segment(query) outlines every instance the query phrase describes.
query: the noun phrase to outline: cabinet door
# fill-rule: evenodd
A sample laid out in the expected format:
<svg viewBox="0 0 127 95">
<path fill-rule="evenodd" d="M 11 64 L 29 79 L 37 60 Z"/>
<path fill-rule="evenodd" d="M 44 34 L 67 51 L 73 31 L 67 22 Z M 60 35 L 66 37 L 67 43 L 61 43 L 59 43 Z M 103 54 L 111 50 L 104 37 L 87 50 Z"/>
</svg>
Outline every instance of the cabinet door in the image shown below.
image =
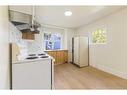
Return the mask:
<svg viewBox="0 0 127 95">
<path fill-rule="evenodd" d="M 80 37 L 80 60 L 79 64 L 80 62 L 80 67 L 84 66 L 88 66 L 88 51 L 89 53 L 88 49 L 89 51 L 88 46 L 88 37 Z"/>
<path fill-rule="evenodd" d="M 27 39 L 27 33 L 22 33 L 22 39 Z"/>
<path fill-rule="evenodd" d="M 35 37 L 34 33 L 29 32 L 26 32 L 22 33 L 22 39 L 34 40 L 35 38 Z"/>
<path fill-rule="evenodd" d="M 68 51 L 66 50 L 64 51 L 64 55 L 65 57 L 64 62 L 68 62 Z"/>
<path fill-rule="evenodd" d="M 68 62 L 68 51 L 66 50 L 57 50 L 59 51 L 48 51 L 47 53 L 51 56 L 55 58 L 55 65 L 60 64 L 67 62 Z M 50 53 L 52 52 L 52 54 Z"/>
<path fill-rule="evenodd" d="M 64 51 L 60 51 L 60 63 L 65 63 L 65 58 Z"/>
<path fill-rule="evenodd" d="M 44 60 L 42 61 L 38 61 L 25 63 L 15 64 L 12 65 L 12 88 L 15 89 L 51 89 L 51 79 L 52 81 L 51 74 L 51 67 L 52 63 L 51 65 L 51 60 Z"/>
<path fill-rule="evenodd" d="M 58 62 L 57 53 L 57 51 L 52 51 L 52 56 L 54 57 L 55 61 L 55 66 Z"/>
<path fill-rule="evenodd" d="M 74 63 L 78 65 L 79 65 L 79 37 L 74 37 Z"/>
<path fill-rule="evenodd" d="M 60 51 L 56 51 L 56 56 L 57 64 L 60 64 L 61 62 L 61 56 L 62 58 L 61 53 Z"/>
<path fill-rule="evenodd" d="M 34 40 L 34 38 L 35 40 L 34 33 L 32 33 L 28 32 L 27 35 L 27 39 Z"/>
</svg>

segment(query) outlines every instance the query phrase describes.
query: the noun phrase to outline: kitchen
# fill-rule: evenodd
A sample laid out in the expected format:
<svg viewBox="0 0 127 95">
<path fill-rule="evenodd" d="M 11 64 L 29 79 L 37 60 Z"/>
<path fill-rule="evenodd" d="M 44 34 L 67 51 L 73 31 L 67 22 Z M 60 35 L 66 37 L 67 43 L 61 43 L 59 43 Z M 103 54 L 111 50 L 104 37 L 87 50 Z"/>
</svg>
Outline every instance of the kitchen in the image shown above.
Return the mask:
<svg viewBox="0 0 127 95">
<path fill-rule="evenodd" d="M 31 6 L 9 6 L 10 24 L 9 22 L 10 28 L 10 41 L 12 44 L 10 45 L 12 54 L 12 65 L 11 72 L 12 70 L 11 77 L 11 88 L 14 89 L 53 89 L 54 83 L 54 65 L 66 63 L 68 62 L 68 54 L 72 55 L 71 54 L 72 50 L 68 51 L 67 49 L 67 45 L 69 44 L 66 44 L 71 42 L 67 42 L 67 36 L 69 40 L 70 39 L 67 34 L 66 32 L 70 31 L 70 36 L 72 36 L 73 30 L 71 29 L 67 29 L 50 25 L 41 25 L 35 21 L 36 17 L 35 13 L 37 14 L 39 14 L 35 12 L 35 7 Z M 56 47 L 51 47 L 50 44 L 46 46 L 48 39 L 55 39 L 57 36 L 58 42 Z M 44 62 L 45 65 L 43 66 L 39 65 L 39 62 Z M 30 28 L 34 30 L 34 28 L 36 28 L 35 31 L 31 32 L 30 29 Z M 26 63 L 30 63 L 31 62 L 30 66 L 27 66 Z M 31 77 L 34 77 L 34 72 L 36 77 L 35 79 Z M 51 36 L 51 32 L 53 33 L 52 38 L 50 38 Z M 36 63 L 38 64 L 37 68 L 34 63 Z M 42 76 L 41 78 L 39 72 L 41 72 Z M 31 76 L 30 78 L 30 73 L 26 73 L 28 72 L 31 72 Z M 28 81 L 31 79 L 33 79 L 33 81 Z M 37 72 L 33 71 L 34 68 Z M 43 80 L 43 82 L 42 82 L 38 80 Z M 39 67 L 41 67 L 40 70 L 39 69 L 38 71 Z M 39 84 L 43 84 L 41 85 L 39 87 Z M 54 48 L 54 50 L 50 49 L 53 48 Z M 24 71 L 22 74 L 22 70 Z M 38 76 L 36 75 L 38 72 Z M 31 25 L 31 27 L 28 26 Z M 45 31 L 47 32 L 42 32 Z M 64 44 L 63 46 L 61 45 Z M 45 50 L 44 48 L 45 46 Z M 33 67 L 32 65 L 33 63 Z M 44 72 L 43 70 L 44 68 Z"/>
<path fill-rule="evenodd" d="M 48 89 L 52 90 L 57 89 L 127 89 L 126 61 L 127 63 L 126 56 L 127 56 L 124 50 L 126 49 L 126 24 L 127 6 L 39 6 L 25 5 L 21 6 L 15 5 L 10 5 L 5 8 L 7 14 L 0 14 L 4 19 L 4 17 L 8 18 L 9 26 L 8 24 L 9 38 L 9 49 L 10 56 L 9 65 L 9 69 L 5 68 L 9 73 L 8 84 L 8 89 L 17 90 L 37 90 Z M 122 43 L 124 47 L 120 47 Z M 4 81 L 5 85 L 7 83 Z"/>
</svg>

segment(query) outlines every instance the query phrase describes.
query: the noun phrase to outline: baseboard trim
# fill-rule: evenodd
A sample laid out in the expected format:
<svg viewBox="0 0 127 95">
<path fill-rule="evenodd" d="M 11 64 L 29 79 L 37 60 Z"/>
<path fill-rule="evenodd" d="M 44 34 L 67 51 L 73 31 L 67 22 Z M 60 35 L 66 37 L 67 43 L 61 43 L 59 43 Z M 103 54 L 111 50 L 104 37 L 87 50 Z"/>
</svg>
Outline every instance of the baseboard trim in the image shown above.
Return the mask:
<svg viewBox="0 0 127 95">
<path fill-rule="evenodd" d="M 103 65 L 98 64 L 100 65 L 96 64 L 98 65 L 90 64 L 90 66 L 94 67 L 101 70 L 106 72 L 117 76 L 122 78 L 127 79 L 127 73 L 123 72 L 120 72 L 114 69 L 107 67 Z"/>
</svg>

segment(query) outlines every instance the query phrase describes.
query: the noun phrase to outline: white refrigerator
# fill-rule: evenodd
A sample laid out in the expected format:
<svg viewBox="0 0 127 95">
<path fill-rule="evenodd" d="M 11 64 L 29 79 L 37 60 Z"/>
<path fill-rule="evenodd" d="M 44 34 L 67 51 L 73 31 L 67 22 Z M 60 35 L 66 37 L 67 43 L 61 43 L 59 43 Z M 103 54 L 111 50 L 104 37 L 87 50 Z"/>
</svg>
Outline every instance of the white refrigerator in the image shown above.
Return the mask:
<svg viewBox="0 0 127 95">
<path fill-rule="evenodd" d="M 87 37 L 82 36 L 78 37 L 74 37 L 72 40 L 72 48 L 73 46 L 72 51 L 72 62 L 80 67 L 88 66 L 89 64 L 89 38 Z"/>
</svg>

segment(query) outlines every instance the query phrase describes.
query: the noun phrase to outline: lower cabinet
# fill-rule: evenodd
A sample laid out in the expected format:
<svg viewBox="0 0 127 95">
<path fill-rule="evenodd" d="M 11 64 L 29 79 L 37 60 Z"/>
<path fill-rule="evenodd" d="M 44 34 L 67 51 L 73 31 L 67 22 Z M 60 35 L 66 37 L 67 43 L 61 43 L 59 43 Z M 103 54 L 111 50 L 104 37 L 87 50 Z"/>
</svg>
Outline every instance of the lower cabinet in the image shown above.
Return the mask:
<svg viewBox="0 0 127 95">
<path fill-rule="evenodd" d="M 19 89 L 26 90 L 24 89 L 28 90 L 27 89 L 31 90 L 36 89 L 36 90 L 43 89 L 52 89 L 53 83 L 53 79 L 52 64 L 51 60 L 39 60 L 41 61 L 26 62 L 20 63 L 16 63 L 12 65 L 12 89 L 17 89 L 21 90 Z"/>
<path fill-rule="evenodd" d="M 68 61 L 68 50 L 53 50 L 51 51 L 44 51 L 46 52 L 55 59 L 55 65 L 60 64 L 67 63 Z"/>
</svg>

